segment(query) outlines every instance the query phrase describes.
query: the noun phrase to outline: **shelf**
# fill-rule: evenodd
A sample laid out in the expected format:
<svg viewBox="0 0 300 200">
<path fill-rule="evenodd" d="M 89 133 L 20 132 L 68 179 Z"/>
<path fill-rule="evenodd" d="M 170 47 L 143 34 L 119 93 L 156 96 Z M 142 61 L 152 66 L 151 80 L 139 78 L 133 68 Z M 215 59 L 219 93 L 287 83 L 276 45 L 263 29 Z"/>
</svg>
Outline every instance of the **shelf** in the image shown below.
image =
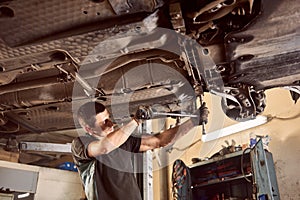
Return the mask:
<svg viewBox="0 0 300 200">
<path fill-rule="evenodd" d="M 225 156 L 220 156 L 206 160 L 195 163 L 189 166 L 189 168 L 192 168 L 200 166 L 207 164 L 216 162 L 225 160 L 226 159 L 238 156 L 241 156 L 243 153 L 242 149 L 241 151 L 234 152 L 229 154 L 223 155 Z M 248 151 L 243 154 L 249 154 L 250 151 Z"/>
<path fill-rule="evenodd" d="M 191 186 L 192 189 L 197 188 L 208 186 L 210 185 L 223 183 L 236 180 L 243 179 L 246 177 L 246 178 L 251 177 L 252 177 L 252 174 L 248 174 L 244 176 L 242 175 L 230 178 L 226 178 L 219 180 L 221 179 L 214 179 L 209 181 L 205 183 L 197 184 Z"/>
</svg>

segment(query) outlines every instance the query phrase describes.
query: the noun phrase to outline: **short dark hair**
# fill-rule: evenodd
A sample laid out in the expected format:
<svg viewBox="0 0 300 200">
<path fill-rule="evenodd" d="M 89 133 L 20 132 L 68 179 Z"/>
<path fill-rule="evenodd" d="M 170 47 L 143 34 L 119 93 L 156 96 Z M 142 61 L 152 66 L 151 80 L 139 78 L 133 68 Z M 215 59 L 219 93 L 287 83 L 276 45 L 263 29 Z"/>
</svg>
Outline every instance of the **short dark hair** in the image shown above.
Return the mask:
<svg viewBox="0 0 300 200">
<path fill-rule="evenodd" d="M 80 107 L 77 113 L 77 116 L 80 124 L 83 126 L 83 123 L 89 125 L 90 127 L 94 127 L 95 125 L 96 118 L 95 117 L 97 114 L 103 112 L 106 108 L 104 105 L 98 102 L 88 102 L 80 106 Z"/>
</svg>

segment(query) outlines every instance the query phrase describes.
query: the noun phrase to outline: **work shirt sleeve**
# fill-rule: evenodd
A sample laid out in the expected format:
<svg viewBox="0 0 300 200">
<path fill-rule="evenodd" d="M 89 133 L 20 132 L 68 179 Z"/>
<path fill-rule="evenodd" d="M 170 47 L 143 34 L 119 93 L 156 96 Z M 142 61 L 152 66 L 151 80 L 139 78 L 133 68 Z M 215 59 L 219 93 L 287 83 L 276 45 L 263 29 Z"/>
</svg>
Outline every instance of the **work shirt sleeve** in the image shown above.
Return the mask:
<svg viewBox="0 0 300 200">
<path fill-rule="evenodd" d="M 71 148 L 73 155 L 74 158 L 77 163 L 75 164 L 78 164 L 78 162 L 84 162 L 89 161 L 94 158 L 92 158 L 88 156 L 88 152 L 87 148 L 90 143 L 96 140 L 95 138 L 85 136 L 79 137 L 78 137 L 73 140 L 72 144 L 72 148 Z"/>
</svg>

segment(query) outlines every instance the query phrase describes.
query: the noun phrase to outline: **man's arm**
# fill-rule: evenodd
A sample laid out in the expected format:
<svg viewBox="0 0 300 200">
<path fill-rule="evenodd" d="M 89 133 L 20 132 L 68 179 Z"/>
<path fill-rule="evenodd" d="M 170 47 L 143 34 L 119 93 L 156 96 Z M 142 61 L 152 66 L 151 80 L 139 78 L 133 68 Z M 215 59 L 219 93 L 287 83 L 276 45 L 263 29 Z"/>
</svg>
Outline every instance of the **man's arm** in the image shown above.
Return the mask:
<svg viewBox="0 0 300 200">
<path fill-rule="evenodd" d="M 137 128 L 138 124 L 135 120 L 131 120 L 129 123 L 111 133 L 106 136 L 101 138 L 99 137 L 98 136 L 99 140 L 94 141 L 89 144 L 88 147 L 88 155 L 91 157 L 95 157 L 100 155 L 107 154 L 120 146 L 126 141 L 136 128 Z"/>
<path fill-rule="evenodd" d="M 156 148 L 163 147 L 169 144 L 173 144 L 176 141 L 181 137 L 187 134 L 195 125 L 192 121 L 191 118 L 180 125 L 178 125 L 172 128 L 166 130 L 159 134 L 144 137 L 141 139 L 141 143 L 140 150 L 141 152 L 154 149 Z"/>
<path fill-rule="evenodd" d="M 208 121 L 208 116 L 209 112 L 207 107 L 205 103 L 203 103 L 199 109 L 198 109 L 195 114 L 199 117 L 191 118 L 180 125 L 178 125 L 172 128 L 168 129 L 163 132 L 159 134 L 142 138 L 141 142 L 140 151 L 144 151 L 151 150 L 156 148 L 163 147 L 169 144 L 173 144 L 176 141 L 181 137 L 188 133 L 193 127 L 200 125 L 206 124 Z"/>
</svg>

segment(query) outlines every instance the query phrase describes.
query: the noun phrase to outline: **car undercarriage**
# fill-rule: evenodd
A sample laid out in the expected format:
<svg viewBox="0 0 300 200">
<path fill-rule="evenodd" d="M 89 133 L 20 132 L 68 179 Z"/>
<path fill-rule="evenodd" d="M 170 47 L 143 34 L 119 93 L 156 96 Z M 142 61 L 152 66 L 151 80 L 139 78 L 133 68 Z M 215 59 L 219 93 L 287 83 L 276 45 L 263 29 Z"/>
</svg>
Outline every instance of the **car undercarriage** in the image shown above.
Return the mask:
<svg viewBox="0 0 300 200">
<path fill-rule="evenodd" d="M 195 111 L 195 99 L 209 93 L 222 97 L 222 109 L 228 117 L 237 121 L 251 120 L 264 111 L 266 105 L 264 91 L 272 88 L 283 87 L 289 90 L 294 101 L 298 100 L 300 92 L 300 60 L 298 36 L 299 24 L 299 4 L 294 0 L 217 0 L 213 1 L 197 0 L 192 2 L 155 0 L 148 1 L 88 0 L 52 0 L 48 1 L 32 0 L 23 1 L 17 0 L 1 0 L 0 6 L 0 131 L 2 140 L 6 143 L 17 138 L 43 141 L 42 136 L 50 132 L 74 130 L 79 127 L 75 117 L 78 106 L 84 102 L 92 100 L 99 101 L 108 106 L 117 124 L 129 120 L 139 104 L 151 106 L 160 112 L 189 114 Z M 73 139 L 68 137 L 59 140 L 47 138 L 52 142 L 64 142 Z"/>
</svg>

